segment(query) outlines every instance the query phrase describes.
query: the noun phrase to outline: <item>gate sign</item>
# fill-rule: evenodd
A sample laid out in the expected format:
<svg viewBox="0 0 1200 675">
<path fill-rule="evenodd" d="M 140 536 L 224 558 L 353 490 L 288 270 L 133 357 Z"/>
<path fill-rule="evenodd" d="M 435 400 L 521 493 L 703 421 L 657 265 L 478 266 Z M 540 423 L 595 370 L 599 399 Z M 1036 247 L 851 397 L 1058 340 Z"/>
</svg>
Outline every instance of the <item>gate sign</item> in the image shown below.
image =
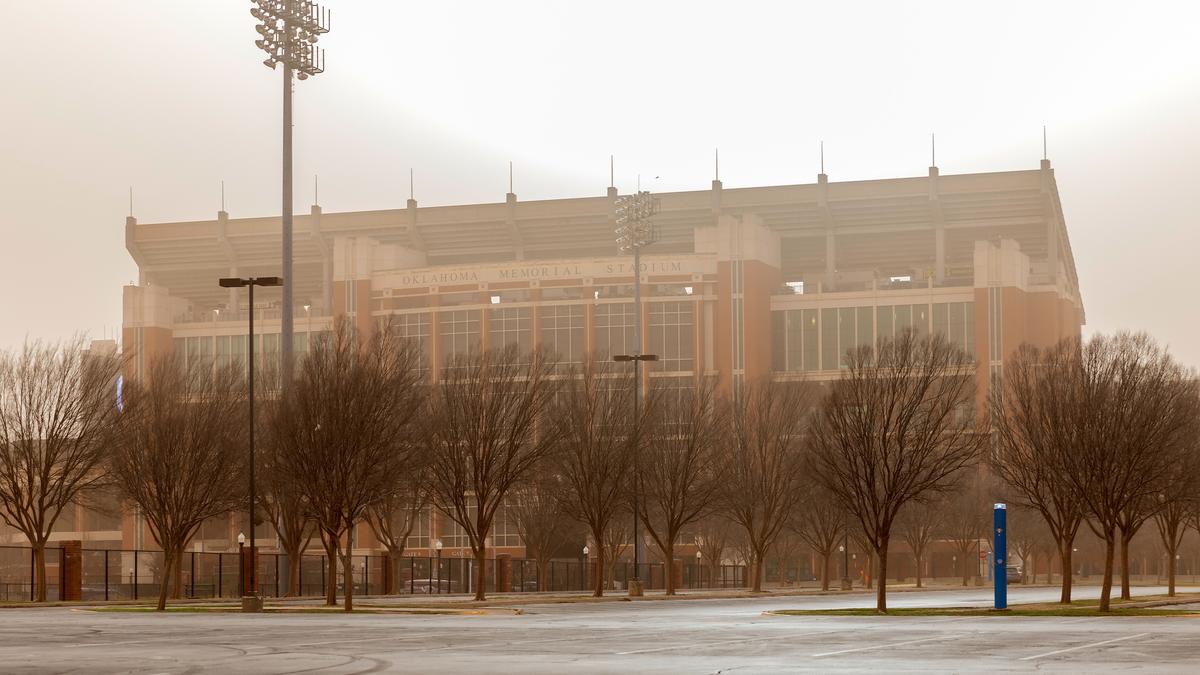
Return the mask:
<svg viewBox="0 0 1200 675">
<path fill-rule="evenodd" d="M 1007 536 L 1006 519 L 1006 503 L 994 503 L 994 575 L 994 609 L 1007 609 L 1007 553 L 1006 540 Z"/>
</svg>

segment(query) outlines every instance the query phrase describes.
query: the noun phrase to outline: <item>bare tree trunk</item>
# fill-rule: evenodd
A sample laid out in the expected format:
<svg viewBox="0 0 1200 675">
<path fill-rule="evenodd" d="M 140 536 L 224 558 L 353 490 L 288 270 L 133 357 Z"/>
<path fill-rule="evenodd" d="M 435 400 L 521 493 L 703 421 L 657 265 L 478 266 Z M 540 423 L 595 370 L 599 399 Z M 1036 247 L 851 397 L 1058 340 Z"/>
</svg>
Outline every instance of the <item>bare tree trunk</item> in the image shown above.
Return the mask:
<svg viewBox="0 0 1200 675">
<path fill-rule="evenodd" d="M 537 578 L 537 591 L 542 592 L 550 590 L 547 585 L 548 581 L 547 566 L 550 563 L 542 558 L 535 559 Z"/>
<path fill-rule="evenodd" d="M 353 557 L 347 544 L 347 553 L 339 556 L 341 560 L 344 588 L 344 612 L 353 612 L 353 590 L 354 586 L 353 571 Z"/>
<path fill-rule="evenodd" d="M 38 542 L 33 544 L 33 560 L 35 575 L 35 597 L 37 602 L 45 602 L 47 598 L 47 580 L 46 575 L 45 542 Z"/>
<path fill-rule="evenodd" d="M 921 566 L 922 560 L 920 556 L 914 555 L 915 575 L 916 588 L 922 588 L 922 577 Z"/>
<path fill-rule="evenodd" d="M 1072 543 L 1068 541 L 1060 541 L 1059 549 L 1061 564 L 1062 586 L 1060 600 L 1060 604 L 1070 604 L 1072 600 L 1073 570 L 1073 556 Z"/>
<path fill-rule="evenodd" d="M 1131 599 L 1130 584 L 1129 553 L 1128 553 L 1130 537 L 1125 535 L 1122 531 L 1120 552 L 1121 560 L 1121 599 L 1126 600 Z"/>
<path fill-rule="evenodd" d="M 301 556 L 288 554 L 288 579 L 286 596 L 293 597 L 301 596 L 303 593 L 301 586 L 301 570 L 302 560 Z"/>
<path fill-rule="evenodd" d="M 1168 551 L 1168 596 L 1173 597 L 1176 595 L 1176 574 L 1177 568 L 1175 554 L 1175 550 Z"/>
<path fill-rule="evenodd" d="M 389 567 L 389 573 L 386 578 L 387 580 L 384 591 L 384 595 L 393 595 L 398 594 L 399 576 L 400 572 L 401 556 L 389 551 L 387 557 L 387 563 Z"/>
<path fill-rule="evenodd" d="M 1116 545 L 1114 533 L 1109 533 L 1106 538 L 1105 547 L 1105 561 L 1101 595 L 1099 607 L 1099 611 L 1106 612 L 1110 610 L 1110 598 L 1113 584 L 1114 558 Z"/>
<path fill-rule="evenodd" d="M 831 564 L 832 552 L 827 552 L 822 555 L 822 565 L 821 588 L 822 591 L 828 591 L 830 586 Z"/>
<path fill-rule="evenodd" d="M 670 543 L 663 549 L 664 559 L 665 595 L 675 595 L 675 581 L 673 572 L 674 566 L 674 539 L 672 538 Z"/>
<path fill-rule="evenodd" d="M 482 601 L 486 600 L 486 550 L 481 546 L 474 552 L 475 566 L 474 574 L 475 578 L 475 588 L 474 601 Z"/>
<path fill-rule="evenodd" d="M 171 579 L 172 588 L 171 599 L 182 599 L 183 591 L 182 562 L 184 555 L 183 544 L 180 544 L 178 550 L 175 555 L 177 562 L 173 570 L 168 570 L 169 577 L 164 577 L 164 583 L 167 578 Z"/>
<path fill-rule="evenodd" d="M 888 545 L 888 539 L 884 538 L 877 554 L 876 552 L 878 569 L 877 589 L 877 612 L 883 613 L 887 613 L 886 586 L 887 559 Z"/>
<path fill-rule="evenodd" d="M 171 550 L 175 546 L 166 546 L 163 551 L 164 559 L 163 577 L 160 581 L 159 588 L 159 593 L 156 608 L 157 611 L 165 611 L 169 585 L 167 581 L 176 564 L 174 558 L 175 554 Z"/>
<path fill-rule="evenodd" d="M 605 556 L 605 547 L 602 545 L 596 545 L 596 561 L 594 565 L 595 573 L 593 597 L 603 597 L 604 584 Z M 594 539 L 599 542 L 603 541 L 603 537 L 596 538 L 593 532 Z"/>
<path fill-rule="evenodd" d="M 338 558 L 336 549 L 337 545 L 336 541 L 327 536 L 323 535 L 322 541 L 326 551 L 328 573 L 326 579 L 326 605 L 334 608 L 337 604 L 337 578 Z"/>
<path fill-rule="evenodd" d="M 760 550 L 754 550 L 753 555 L 753 579 L 752 592 L 762 592 L 762 580 L 764 568 L 764 551 Z"/>
</svg>

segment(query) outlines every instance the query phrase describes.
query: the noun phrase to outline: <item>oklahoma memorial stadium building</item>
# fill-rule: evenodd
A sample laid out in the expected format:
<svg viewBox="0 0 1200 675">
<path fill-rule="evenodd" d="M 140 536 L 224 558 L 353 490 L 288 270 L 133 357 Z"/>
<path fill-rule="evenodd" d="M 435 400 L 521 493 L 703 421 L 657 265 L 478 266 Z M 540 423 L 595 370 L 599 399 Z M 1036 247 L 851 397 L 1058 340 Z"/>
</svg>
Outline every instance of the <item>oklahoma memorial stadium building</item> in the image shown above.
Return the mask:
<svg viewBox="0 0 1200 675">
<path fill-rule="evenodd" d="M 942 333 L 975 357 L 979 406 L 1010 353 L 1023 342 L 1045 345 L 1079 333 L 1085 318 L 1076 271 L 1053 171 L 1046 159 L 1037 170 L 940 176 L 936 166 L 920 177 L 830 183 L 822 173 L 814 184 L 725 189 L 718 179 L 706 190 L 657 194 L 656 241 L 642 250 L 643 352 L 659 355 L 645 376 L 685 383 L 699 375 L 715 375 L 722 384 L 763 376 L 837 379 L 847 349 L 905 329 Z M 418 344 L 431 381 L 439 375 L 435 366 L 452 353 L 515 343 L 524 349 L 545 345 L 567 363 L 580 363 L 588 353 L 633 354 L 634 319 L 632 257 L 618 254 L 614 240 L 616 188 L 602 196 L 523 202 L 510 192 L 502 203 L 420 208 L 412 198 L 403 209 L 326 214 L 317 205 L 294 223 L 295 347 L 303 354 L 311 335 L 329 330 L 333 317 L 344 313 L 366 332 L 386 319 Z M 126 246 L 139 268 L 138 284 L 124 287 L 123 347 L 136 369 L 172 349 L 191 361 L 222 363 L 245 360 L 248 314 L 255 312 L 256 351 L 268 358 L 279 351 L 280 289 L 261 288 L 251 309 L 241 289 L 218 288 L 218 277 L 279 275 L 281 271 L 279 218 L 232 219 L 222 210 L 214 220 L 147 224 L 127 219 Z M 466 555 L 467 538 L 455 524 L 431 512 L 408 541 L 414 555 L 426 555 L 439 539 L 449 555 Z M 524 554 L 513 519 L 501 511 L 491 537 L 495 553 Z M 200 544 L 209 550 L 229 550 L 237 534 L 237 518 L 203 530 Z M 102 536 L 128 548 L 153 545 L 143 525 L 126 516 L 119 531 Z M 357 553 L 381 550 L 366 526 L 357 532 Z M 264 547 L 273 545 L 269 526 L 260 530 Z"/>
</svg>

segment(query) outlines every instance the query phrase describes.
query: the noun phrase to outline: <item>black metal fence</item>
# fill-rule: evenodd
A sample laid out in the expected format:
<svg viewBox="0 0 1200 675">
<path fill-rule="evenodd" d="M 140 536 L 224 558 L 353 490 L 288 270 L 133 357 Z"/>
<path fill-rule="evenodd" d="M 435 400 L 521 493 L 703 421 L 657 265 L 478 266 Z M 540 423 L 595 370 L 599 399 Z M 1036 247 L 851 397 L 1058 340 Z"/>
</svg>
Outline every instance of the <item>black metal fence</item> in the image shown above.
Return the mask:
<svg viewBox="0 0 1200 675">
<path fill-rule="evenodd" d="M 178 583 L 180 597 L 201 599 L 234 598 L 242 596 L 245 558 L 238 552 L 185 552 L 177 580 L 166 580 L 162 551 L 85 549 L 81 553 L 81 599 L 89 602 L 156 598 L 163 583 Z M 536 559 L 487 559 L 484 564 L 486 591 L 495 594 L 499 583 L 503 592 L 563 592 L 592 590 L 597 574 L 603 574 L 606 589 L 626 589 L 630 579 L 640 578 L 647 590 L 665 588 L 665 569 L 662 563 L 642 563 L 635 576 L 633 563 L 618 562 L 608 570 L 598 570 L 594 563 L 581 560 L 550 560 L 540 568 Z M 386 593 L 387 564 L 395 564 L 393 593 L 403 595 L 474 593 L 476 560 L 464 557 L 403 557 L 395 561 L 383 555 L 357 555 L 352 557 L 352 582 L 355 595 L 382 595 Z M 32 548 L 0 546 L 0 601 L 34 600 L 34 570 Z M 728 565 L 715 567 L 686 564 L 676 571 L 678 589 L 735 588 L 745 586 L 745 567 Z M 308 554 L 301 557 L 299 588 L 301 596 L 323 596 L 332 572 L 339 594 L 345 590 L 340 560 L 332 571 L 324 554 Z M 265 597 L 282 597 L 287 594 L 288 561 L 286 554 L 258 553 L 257 585 Z M 47 547 L 47 600 L 63 600 L 64 570 L 62 548 Z"/>
</svg>

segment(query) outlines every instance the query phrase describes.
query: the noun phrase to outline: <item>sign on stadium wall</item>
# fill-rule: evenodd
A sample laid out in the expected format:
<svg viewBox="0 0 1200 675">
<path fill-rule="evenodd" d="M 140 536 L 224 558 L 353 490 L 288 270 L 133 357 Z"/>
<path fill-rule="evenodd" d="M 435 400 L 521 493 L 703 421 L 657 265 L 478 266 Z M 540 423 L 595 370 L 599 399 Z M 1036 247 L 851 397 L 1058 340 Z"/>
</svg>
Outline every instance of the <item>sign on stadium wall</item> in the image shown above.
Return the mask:
<svg viewBox="0 0 1200 675">
<path fill-rule="evenodd" d="M 588 279 L 602 279 L 608 277 L 630 277 L 634 271 L 631 257 L 594 260 L 515 263 L 487 265 L 435 267 L 421 269 L 401 270 L 376 273 L 373 285 L 376 289 L 466 284 L 483 284 L 521 281 L 536 282 L 547 280 Z M 643 275 L 693 275 L 712 274 L 716 272 L 716 260 L 710 257 L 656 257 L 646 256 L 640 261 Z"/>
</svg>

